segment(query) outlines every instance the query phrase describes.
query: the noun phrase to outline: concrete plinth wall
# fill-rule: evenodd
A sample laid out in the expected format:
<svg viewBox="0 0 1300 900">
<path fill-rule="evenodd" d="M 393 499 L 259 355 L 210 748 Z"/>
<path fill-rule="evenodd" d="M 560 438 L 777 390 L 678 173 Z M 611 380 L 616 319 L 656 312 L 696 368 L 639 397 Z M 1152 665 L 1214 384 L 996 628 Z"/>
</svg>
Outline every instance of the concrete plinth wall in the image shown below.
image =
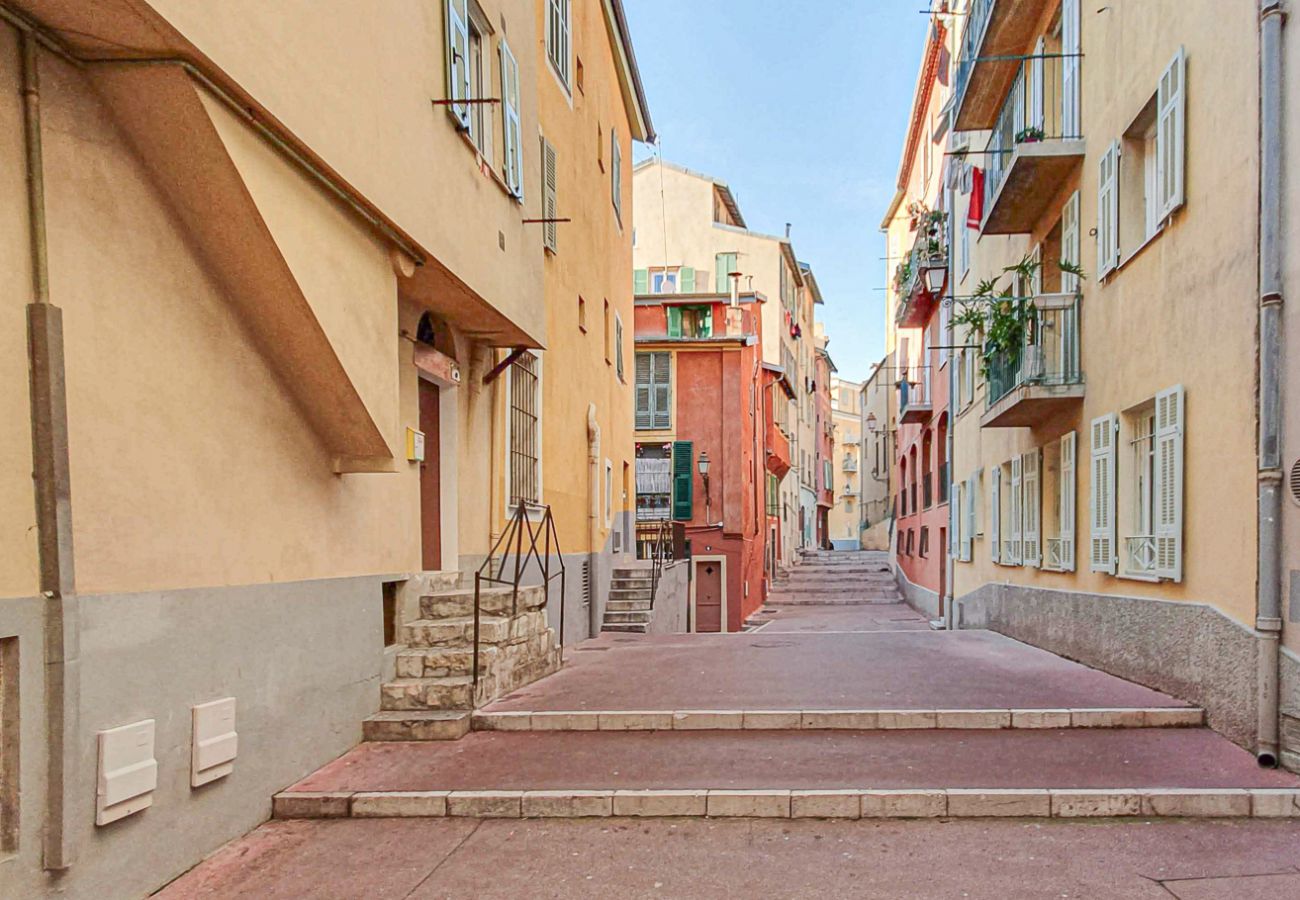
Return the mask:
<svg viewBox="0 0 1300 900">
<path fill-rule="evenodd" d="M 1282 648 L 1280 654 L 1280 675 L 1281 749 L 1280 760 L 1283 766 L 1295 772 L 1300 772 L 1300 656 L 1286 648 Z"/>
<path fill-rule="evenodd" d="M 1251 631 L 1205 604 L 1061 591 L 992 582 L 957 599 L 957 627 L 986 628 L 1205 707 L 1210 726 L 1238 744 L 1253 750 L 1256 734 L 1256 639 Z M 1300 671 L 1291 683 L 1300 682 Z"/>
<path fill-rule="evenodd" d="M 687 632 L 689 628 L 689 561 L 678 561 L 666 564 L 662 570 L 658 584 L 649 630 L 649 634 L 674 634 Z"/>
<path fill-rule="evenodd" d="M 914 583 L 909 579 L 903 567 L 895 562 L 894 568 L 899 588 L 906 602 L 916 610 L 929 618 L 937 618 L 940 613 L 940 605 L 939 596 L 936 591 Z"/>
</svg>

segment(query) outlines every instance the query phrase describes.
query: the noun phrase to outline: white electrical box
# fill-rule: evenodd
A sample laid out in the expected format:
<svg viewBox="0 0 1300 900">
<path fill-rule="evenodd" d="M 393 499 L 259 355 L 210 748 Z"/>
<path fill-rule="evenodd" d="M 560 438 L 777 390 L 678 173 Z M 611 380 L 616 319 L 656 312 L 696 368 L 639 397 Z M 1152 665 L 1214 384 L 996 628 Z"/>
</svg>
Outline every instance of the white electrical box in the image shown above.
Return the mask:
<svg viewBox="0 0 1300 900">
<path fill-rule="evenodd" d="M 409 427 L 407 429 L 407 457 L 408 461 L 421 462 L 425 460 L 425 433 Z"/>
<path fill-rule="evenodd" d="M 145 809 L 152 804 L 153 793 L 157 785 L 157 764 L 154 757 L 155 721 L 151 719 L 98 732 L 98 770 L 96 800 L 96 825 L 102 826 Z"/>
<path fill-rule="evenodd" d="M 231 697 L 192 706 L 192 752 L 191 787 L 198 787 L 228 775 L 233 771 L 233 762 L 237 754 L 238 737 L 235 728 L 236 698 Z"/>
</svg>

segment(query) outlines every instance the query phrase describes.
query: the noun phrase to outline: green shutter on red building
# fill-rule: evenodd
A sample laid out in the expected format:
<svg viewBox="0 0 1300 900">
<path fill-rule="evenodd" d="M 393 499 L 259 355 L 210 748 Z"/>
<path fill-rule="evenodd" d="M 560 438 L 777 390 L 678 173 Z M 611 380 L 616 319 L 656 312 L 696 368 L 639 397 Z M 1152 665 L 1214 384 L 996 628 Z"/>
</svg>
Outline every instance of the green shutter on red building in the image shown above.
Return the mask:
<svg viewBox="0 0 1300 900">
<path fill-rule="evenodd" d="M 693 445 L 691 441 L 674 441 L 672 449 L 672 475 L 673 479 L 672 508 L 672 516 L 674 520 L 689 521 L 693 514 Z"/>
</svg>

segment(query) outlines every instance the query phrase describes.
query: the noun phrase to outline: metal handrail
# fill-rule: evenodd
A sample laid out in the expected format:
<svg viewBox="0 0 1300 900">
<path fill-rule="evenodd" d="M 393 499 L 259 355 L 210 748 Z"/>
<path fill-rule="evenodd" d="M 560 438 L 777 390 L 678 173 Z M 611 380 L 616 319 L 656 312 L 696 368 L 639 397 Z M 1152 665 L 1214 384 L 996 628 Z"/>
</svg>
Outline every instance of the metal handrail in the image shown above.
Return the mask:
<svg viewBox="0 0 1300 900">
<path fill-rule="evenodd" d="M 651 587 L 650 607 L 653 611 L 657 593 L 657 588 L 665 562 L 672 558 L 672 546 L 673 528 L 671 520 L 660 521 L 652 546 Z"/>
<path fill-rule="evenodd" d="M 542 574 L 543 602 L 541 609 L 546 610 L 549 604 L 549 590 L 551 581 L 558 577 L 560 581 L 560 607 L 557 646 L 562 652 L 564 637 L 564 598 L 566 591 L 566 572 L 552 511 L 549 505 L 531 504 L 519 502 L 506 527 L 493 545 L 484 561 L 475 573 L 473 633 L 472 682 L 476 688 L 479 678 L 481 615 L 481 592 L 483 583 L 509 585 L 512 589 L 512 617 L 518 613 L 518 593 L 522 579 L 527 573 L 529 561 L 535 559 Z M 497 559 L 497 552 L 503 548 L 508 553 L 514 544 L 514 566 L 513 577 L 507 579 L 492 575 L 493 564 Z M 560 569 L 553 575 L 549 566 L 553 549 Z M 539 513 L 535 521 L 531 513 Z M 539 551 L 539 538 L 543 545 Z"/>
</svg>

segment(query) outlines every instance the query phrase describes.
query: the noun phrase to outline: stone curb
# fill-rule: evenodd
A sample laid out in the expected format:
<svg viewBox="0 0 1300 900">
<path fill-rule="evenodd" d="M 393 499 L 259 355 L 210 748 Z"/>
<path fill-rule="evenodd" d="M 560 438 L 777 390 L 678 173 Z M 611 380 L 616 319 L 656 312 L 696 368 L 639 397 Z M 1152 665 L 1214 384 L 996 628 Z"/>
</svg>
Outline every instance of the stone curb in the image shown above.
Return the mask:
<svg viewBox="0 0 1300 900">
<path fill-rule="evenodd" d="M 502 818 L 655 817 L 865 819 L 896 818 L 1129 818 L 1300 818 L 1300 788 L 1266 789 L 1221 788 L 997 789 L 950 788 L 873 790 L 701 789 L 304 792 L 283 791 L 273 797 L 273 819 L 445 817 Z"/>
<path fill-rule="evenodd" d="M 470 723 L 474 731 L 597 731 L 716 730 L 764 729 L 779 730 L 840 729 L 859 730 L 930 729 L 1013 729 L 1198 727 L 1204 725 L 1205 713 L 1202 708 L 1168 707 L 1136 708 L 864 710 L 631 710 L 475 712 Z"/>
</svg>

